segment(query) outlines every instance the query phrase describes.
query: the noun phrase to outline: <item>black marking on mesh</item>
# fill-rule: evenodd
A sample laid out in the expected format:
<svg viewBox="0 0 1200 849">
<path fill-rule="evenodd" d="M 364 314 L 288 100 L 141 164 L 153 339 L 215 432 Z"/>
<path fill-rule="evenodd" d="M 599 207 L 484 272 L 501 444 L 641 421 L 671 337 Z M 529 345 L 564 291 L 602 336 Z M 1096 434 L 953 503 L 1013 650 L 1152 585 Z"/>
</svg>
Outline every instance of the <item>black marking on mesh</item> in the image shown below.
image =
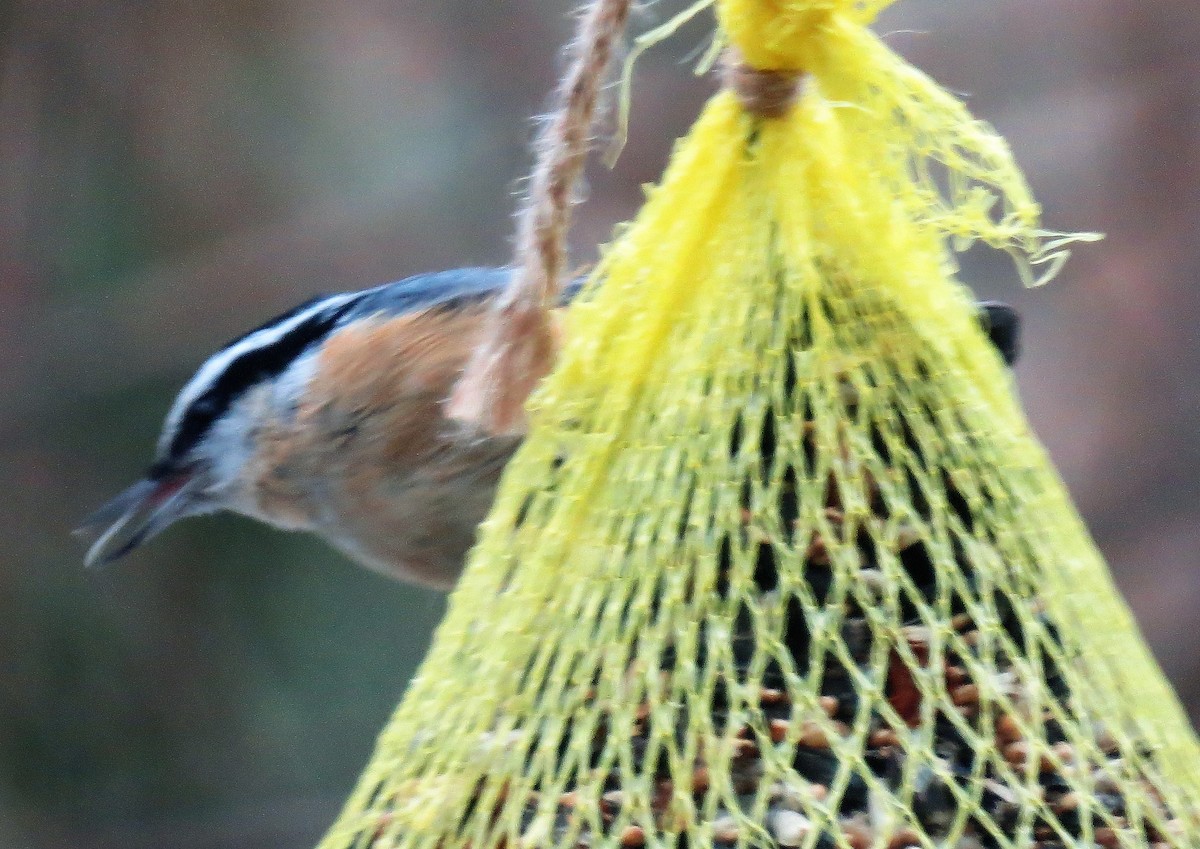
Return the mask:
<svg viewBox="0 0 1200 849">
<path fill-rule="evenodd" d="M 1012 366 L 1020 356 L 1021 348 L 1020 341 L 1021 323 L 1020 316 L 1014 308 L 1005 304 L 996 302 L 983 302 L 978 305 L 981 324 L 989 339 L 999 352 L 1006 365 Z"/>
<path fill-rule="evenodd" d="M 269 344 L 249 350 L 232 360 L 218 378 L 188 406 L 169 445 L 166 468 L 174 467 L 200 440 L 219 417 L 248 389 L 283 372 L 307 349 L 328 335 L 354 303 L 353 299 L 329 309 L 317 311 Z M 314 299 L 234 341 L 225 350 L 261 330 L 265 330 L 294 317 L 321 299 Z"/>
</svg>

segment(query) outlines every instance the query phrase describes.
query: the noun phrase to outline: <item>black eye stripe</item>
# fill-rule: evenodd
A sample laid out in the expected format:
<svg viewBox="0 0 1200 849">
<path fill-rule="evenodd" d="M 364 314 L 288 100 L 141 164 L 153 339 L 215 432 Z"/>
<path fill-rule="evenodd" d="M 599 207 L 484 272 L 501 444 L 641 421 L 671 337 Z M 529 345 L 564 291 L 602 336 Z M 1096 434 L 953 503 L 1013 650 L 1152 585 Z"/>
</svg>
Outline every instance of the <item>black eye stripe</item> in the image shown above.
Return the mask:
<svg viewBox="0 0 1200 849">
<path fill-rule="evenodd" d="M 259 332 L 264 331 L 285 323 L 296 316 L 316 306 L 321 302 L 329 299 L 331 295 L 317 295 L 278 315 L 229 341 L 221 350 L 226 350 Z"/>
<path fill-rule="evenodd" d="M 280 374 L 308 348 L 327 336 L 353 304 L 353 299 L 330 309 L 318 311 L 269 344 L 246 351 L 231 362 L 209 388 L 191 403 L 182 417 L 168 448 L 168 456 L 174 460 L 181 460 L 237 398 L 254 385 Z M 300 310 L 292 310 L 284 319 L 277 319 L 259 329 L 266 329 L 297 314 Z M 231 344 L 249 338 L 250 333 Z"/>
</svg>

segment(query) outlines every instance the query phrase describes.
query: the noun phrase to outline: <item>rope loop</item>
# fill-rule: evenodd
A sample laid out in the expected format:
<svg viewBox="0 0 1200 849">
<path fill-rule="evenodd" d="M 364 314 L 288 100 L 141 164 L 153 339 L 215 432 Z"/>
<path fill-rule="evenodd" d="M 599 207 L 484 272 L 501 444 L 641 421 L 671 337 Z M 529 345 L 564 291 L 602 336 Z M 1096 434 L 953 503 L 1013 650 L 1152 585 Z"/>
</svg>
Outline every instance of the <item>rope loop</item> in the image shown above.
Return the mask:
<svg viewBox="0 0 1200 849">
<path fill-rule="evenodd" d="M 575 189 L 589 149 L 591 128 L 603 78 L 617 42 L 622 38 L 633 0 L 592 0 L 581 17 L 577 37 L 570 47 L 571 62 L 558 87 L 556 108 L 535 145 L 537 160 L 531 176 L 529 194 L 517 216 L 518 222 L 512 278 L 487 320 L 481 338 L 446 404 L 446 415 L 464 426 L 470 434 L 487 436 L 520 435 L 526 428 L 524 404 L 536 384 L 551 370 L 558 351 L 557 334 L 552 309 L 558 298 L 566 266 L 566 241 Z"/>
</svg>

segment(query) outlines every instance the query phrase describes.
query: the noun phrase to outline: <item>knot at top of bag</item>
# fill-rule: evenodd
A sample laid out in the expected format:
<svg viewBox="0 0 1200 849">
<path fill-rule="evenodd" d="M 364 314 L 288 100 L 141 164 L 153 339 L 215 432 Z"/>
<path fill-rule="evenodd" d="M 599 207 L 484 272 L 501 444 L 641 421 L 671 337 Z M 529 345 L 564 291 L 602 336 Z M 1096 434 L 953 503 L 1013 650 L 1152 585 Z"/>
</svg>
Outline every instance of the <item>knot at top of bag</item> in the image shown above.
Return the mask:
<svg viewBox="0 0 1200 849">
<path fill-rule="evenodd" d="M 722 27 L 746 64 L 753 68 L 764 71 L 801 73 L 811 69 L 813 51 L 819 50 L 825 32 L 838 24 L 866 25 L 885 6 L 890 4 L 890 0 L 867 2 L 863 0 L 718 0 L 718 14 Z"/>
</svg>

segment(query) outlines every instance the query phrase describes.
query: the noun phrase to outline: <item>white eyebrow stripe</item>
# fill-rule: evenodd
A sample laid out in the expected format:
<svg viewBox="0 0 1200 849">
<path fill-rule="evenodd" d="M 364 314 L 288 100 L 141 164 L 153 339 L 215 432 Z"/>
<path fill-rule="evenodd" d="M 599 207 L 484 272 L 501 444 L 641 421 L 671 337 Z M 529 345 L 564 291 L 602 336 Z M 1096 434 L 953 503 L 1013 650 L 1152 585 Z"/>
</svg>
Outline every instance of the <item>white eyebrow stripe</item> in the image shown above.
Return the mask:
<svg viewBox="0 0 1200 849">
<path fill-rule="evenodd" d="M 329 296 L 278 324 L 263 328 L 243 338 L 209 358 L 181 390 L 166 417 L 158 445 L 158 452 L 161 456 L 167 451 L 187 410 L 207 389 L 213 385 L 233 362 L 248 352 L 268 347 L 278 342 L 291 331 L 321 312 L 337 307 L 362 296 L 362 291 Z"/>
</svg>

